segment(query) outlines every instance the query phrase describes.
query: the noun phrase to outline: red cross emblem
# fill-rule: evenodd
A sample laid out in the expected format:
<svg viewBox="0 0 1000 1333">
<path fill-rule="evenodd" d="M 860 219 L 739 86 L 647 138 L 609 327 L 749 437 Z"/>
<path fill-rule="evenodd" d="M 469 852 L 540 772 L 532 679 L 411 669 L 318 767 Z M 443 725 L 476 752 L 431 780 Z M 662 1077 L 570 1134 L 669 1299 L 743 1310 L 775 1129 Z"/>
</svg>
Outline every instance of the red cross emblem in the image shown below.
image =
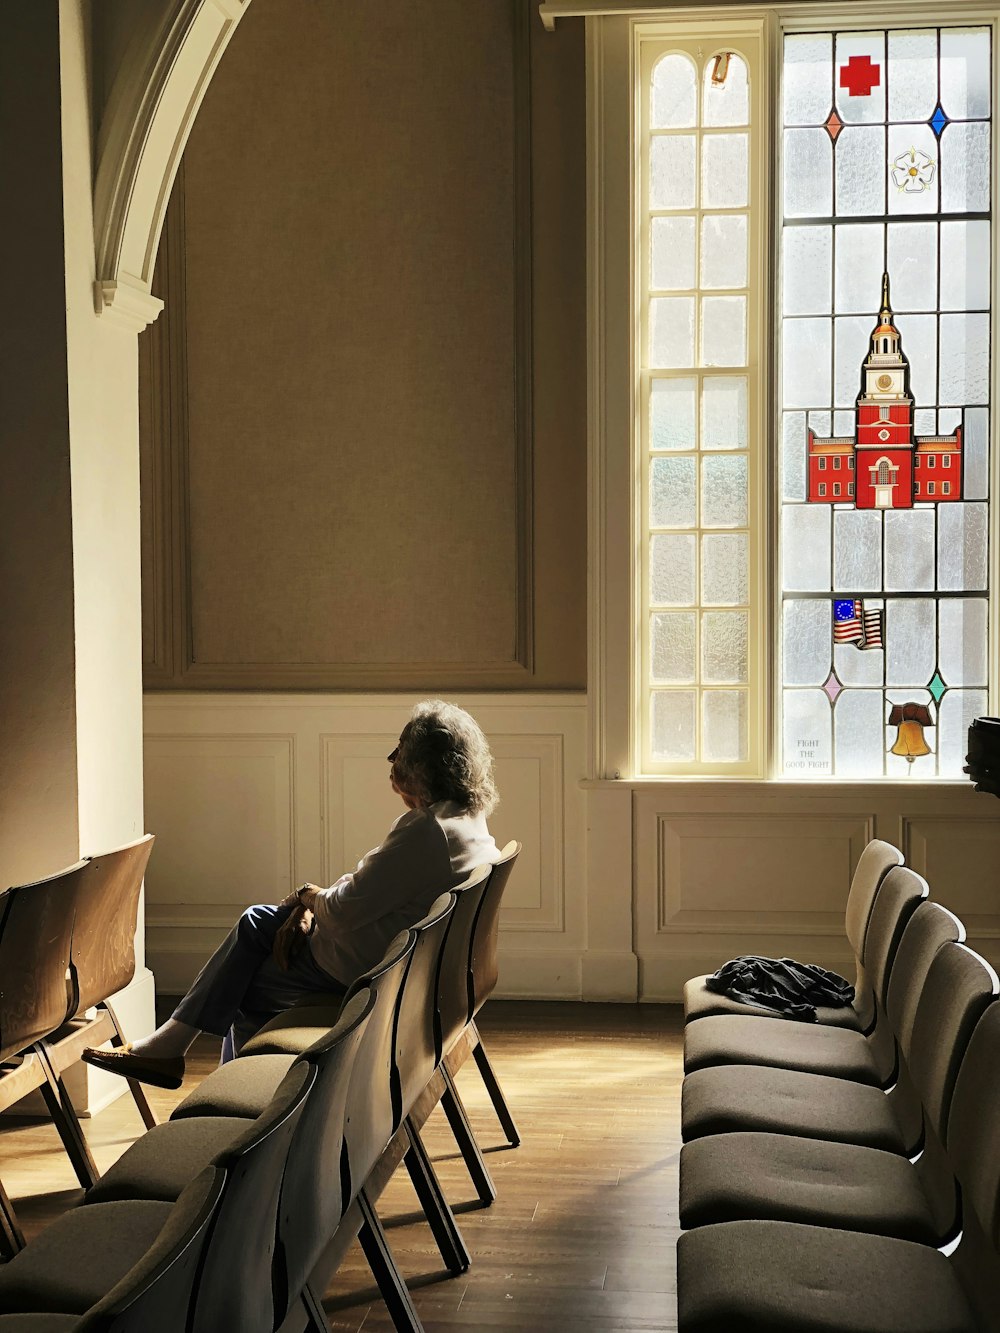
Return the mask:
<svg viewBox="0 0 1000 1333">
<path fill-rule="evenodd" d="M 868 96 L 874 87 L 881 83 L 881 68 L 866 56 L 853 56 L 841 67 L 839 81 L 841 87 L 847 89 L 849 96 Z"/>
</svg>

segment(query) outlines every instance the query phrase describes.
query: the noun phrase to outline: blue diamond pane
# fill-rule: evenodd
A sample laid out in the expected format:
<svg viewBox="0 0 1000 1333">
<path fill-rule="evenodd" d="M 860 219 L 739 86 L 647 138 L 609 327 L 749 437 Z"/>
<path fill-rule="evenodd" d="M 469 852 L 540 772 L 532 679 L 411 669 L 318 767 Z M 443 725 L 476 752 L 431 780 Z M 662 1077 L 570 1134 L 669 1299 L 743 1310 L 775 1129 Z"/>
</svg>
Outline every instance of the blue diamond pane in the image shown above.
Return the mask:
<svg viewBox="0 0 1000 1333">
<path fill-rule="evenodd" d="M 935 110 L 929 122 L 936 136 L 940 138 L 943 129 L 948 123 L 948 118 L 939 104 Z"/>
<path fill-rule="evenodd" d="M 937 670 L 934 676 L 930 682 L 928 688 L 936 703 L 940 703 L 941 698 L 948 688 Z"/>
</svg>

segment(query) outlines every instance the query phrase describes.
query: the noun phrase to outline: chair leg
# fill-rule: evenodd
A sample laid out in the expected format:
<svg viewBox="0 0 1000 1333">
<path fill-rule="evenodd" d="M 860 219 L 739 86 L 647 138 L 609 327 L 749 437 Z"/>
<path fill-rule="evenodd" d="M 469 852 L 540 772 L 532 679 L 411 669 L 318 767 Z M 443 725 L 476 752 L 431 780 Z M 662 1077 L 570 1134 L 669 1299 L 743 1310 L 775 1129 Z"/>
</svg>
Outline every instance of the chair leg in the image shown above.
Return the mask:
<svg viewBox="0 0 1000 1333">
<path fill-rule="evenodd" d="M 469 1270 L 471 1259 L 453 1213 L 445 1197 L 435 1171 L 418 1132 L 411 1119 L 407 1118 L 404 1122 L 410 1145 L 404 1159 L 410 1178 L 444 1261 L 450 1273 L 456 1276 Z"/>
<path fill-rule="evenodd" d="M 359 1234 L 361 1245 L 397 1333 L 425 1333 L 405 1283 L 397 1267 L 380 1221 L 366 1193 L 362 1190 L 356 1197 L 363 1221 Z"/>
<path fill-rule="evenodd" d="M 307 1322 L 303 1333 L 330 1333 L 330 1326 L 320 1299 L 308 1282 L 299 1295 L 307 1317 Z"/>
<path fill-rule="evenodd" d="M 129 1089 L 140 1115 L 147 1130 L 157 1125 L 157 1118 L 149 1104 L 142 1084 L 133 1079 L 127 1079 Z M 114 1026 L 116 1035 L 112 1042 L 112 1048 L 119 1048 L 127 1044 L 124 1034 L 116 1014 L 110 1004 L 105 1000 L 104 1006 Z"/>
<path fill-rule="evenodd" d="M 496 1075 L 486 1054 L 478 1030 L 474 1022 L 470 1025 L 477 1041 L 473 1049 L 473 1056 L 509 1145 L 514 1149 L 520 1145 L 521 1139 Z"/>
<path fill-rule="evenodd" d="M 489 1206 L 496 1200 L 496 1190 L 471 1127 L 468 1117 L 452 1077 L 442 1064 L 441 1068 L 447 1087 L 441 1099 L 441 1103 L 480 1200 L 484 1206 Z"/>
<path fill-rule="evenodd" d="M 46 1080 L 40 1089 L 50 1114 L 83 1189 L 88 1189 L 98 1182 L 100 1175 L 88 1146 L 77 1115 L 62 1078 L 55 1073 L 42 1044 L 38 1043 L 32 1049 L 40 1061 Z"/>
<path fill-rule="evenodd" d="M 25 1240 L 18 1221 L 12 1204 L 1 1182 L 0 1185 L 0 1254 L 5 1259 L 11 1258 L 25 1246 Z"/>
</svg>

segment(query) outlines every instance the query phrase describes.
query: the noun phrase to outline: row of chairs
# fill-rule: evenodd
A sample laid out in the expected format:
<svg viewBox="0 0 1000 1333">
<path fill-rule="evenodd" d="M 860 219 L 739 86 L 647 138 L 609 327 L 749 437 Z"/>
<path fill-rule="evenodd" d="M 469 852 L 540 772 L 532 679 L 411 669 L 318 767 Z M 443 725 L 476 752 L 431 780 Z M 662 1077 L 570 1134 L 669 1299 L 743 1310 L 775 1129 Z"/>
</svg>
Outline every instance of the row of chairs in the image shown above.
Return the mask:
<svg viewBox="0 0 1000 1333">
<path fill-rule="evenodd" d="M 0 1333 L 193 1332 L 231 1328 L 247 1333 L 272 1333 L 291 1317 L 314 1332 L 328 1327 L 320 1301 L 323 1285 L 357 1235 L 397 1329 L 418 1330 L 422 1327 L 392 1256 L 374 1204 L 397 1163 L 404 1162 L 449 1273 L 465 1272 L 471 1260 L 420 1136 L 420 1126 L 434 1103 L 454 1091 L 445 1062 L 474 1024 L 479 981 L 489 975 L 492 945 L 476 928 L 494 914 L 520 847 L 510 844 L 498 864 L 475 873 L 458 890 L 440 896 L 424 919 L 394 939 L 380 963 L 353 985 L 338 1012 L 316 1003 L 285 1012 L 243 1048 L 240 1058 L 220 1067 L 175 1109 L 170 1120 L 141 1137 L 88 1193 L 83 1203 L 48 1228 L 0 1271 Z"/>
<path fill-rule="evenodd" d="M 0 896 L 0 1110 L 7 1110 L 33 1091 L 40 1091 L 82 1187 L 92 1186 L 99 1177 L 63 1075 L 79 1061 L 83 1048 L 110 1040 L 115 1047 L 124 1044 L 123 1030 L 109 999 L 131 982 L 135 969 L 134 943 L 140 888 L 155 838 L 148 836 L 101 856 L 85 859 L 49 878 L 9 889 Z M 24 1248 L 23 1234 L 11 1202 L 0 1183 L 0 1251 L 5 1258 Z M 133 1098 L 147 1128 L 157 1123 L 140 1084 L 129 1081 Z"/>
<path fill-rule="evenodd" d="M 1000 1329 L 1000 1013 L 1000 982 L 990 964 L 966 944 L 962 921 L 930 898 L 928 886 L 889 844 L 873 840 L 861 856 L 848 899 L 845 928 L 858 964 L 853 1006 L 818 1010 L 816 1024 L 783 1021 L 780 1015 L 712 993 L 703 976 L 689 981 L 685 993 L 685 1029 L 678 1260 L 679 1333 L 897 1333 L 998 1333 Z"/>
</svg>

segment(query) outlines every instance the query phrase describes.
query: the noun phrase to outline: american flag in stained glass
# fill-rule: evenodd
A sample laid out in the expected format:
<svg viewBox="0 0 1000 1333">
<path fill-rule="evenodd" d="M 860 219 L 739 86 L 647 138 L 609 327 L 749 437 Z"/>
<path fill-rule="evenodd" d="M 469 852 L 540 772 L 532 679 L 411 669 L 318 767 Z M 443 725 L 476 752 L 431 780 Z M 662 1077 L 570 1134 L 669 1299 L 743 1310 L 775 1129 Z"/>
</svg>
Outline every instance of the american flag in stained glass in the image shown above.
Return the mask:
<svg viewBox="0 0 1000 1333">
<path fill-rule="evenodd" d="M 883 648 L 882 619 L 883 612 L 879 609 L 866 610 L 862 600 L 837 600 L 834 604 L 834 625 L 833 634 L 835 643 L 854 643 L 859 649 Z"/>
</svg>

